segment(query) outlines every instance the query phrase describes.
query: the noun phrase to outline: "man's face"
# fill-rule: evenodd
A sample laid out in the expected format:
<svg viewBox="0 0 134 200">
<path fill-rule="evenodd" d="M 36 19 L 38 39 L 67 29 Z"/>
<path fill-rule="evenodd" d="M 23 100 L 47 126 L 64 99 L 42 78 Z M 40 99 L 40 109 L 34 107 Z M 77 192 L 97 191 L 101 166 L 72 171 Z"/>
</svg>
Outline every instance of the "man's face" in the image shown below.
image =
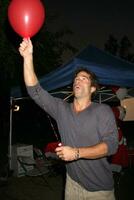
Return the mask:
<svg viewBox="0 0 134 200">
<path fill-rule="evenodd" d="M 90 75 L 84 71 L 82 71 L 78 73 L 74 80 L 73 86 L 74 96 L 77 98 L 89 97 L 91 94 L 95 89 L 95 88 L 91 86 L 91 84 Z"/>
</svg>

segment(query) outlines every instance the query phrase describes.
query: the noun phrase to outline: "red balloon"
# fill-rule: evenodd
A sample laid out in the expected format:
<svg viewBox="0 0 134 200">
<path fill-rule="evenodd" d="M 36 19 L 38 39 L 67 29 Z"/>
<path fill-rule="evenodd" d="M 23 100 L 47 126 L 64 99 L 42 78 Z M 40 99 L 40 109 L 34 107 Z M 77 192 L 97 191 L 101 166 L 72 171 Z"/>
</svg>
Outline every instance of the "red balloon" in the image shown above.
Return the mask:
<svg viewBox="0 0 134 200">
<path fill-rule="evenodd" d="M 17 33 L 24 38 L 32 37 L 33 36 L 39 31 L 43 24 L 45 19 L 45 9 L 41 1 L 39 0 L 12 0 L 8 8 L 8 18 L 11 25 L 15 32 Z"/>
</svg>

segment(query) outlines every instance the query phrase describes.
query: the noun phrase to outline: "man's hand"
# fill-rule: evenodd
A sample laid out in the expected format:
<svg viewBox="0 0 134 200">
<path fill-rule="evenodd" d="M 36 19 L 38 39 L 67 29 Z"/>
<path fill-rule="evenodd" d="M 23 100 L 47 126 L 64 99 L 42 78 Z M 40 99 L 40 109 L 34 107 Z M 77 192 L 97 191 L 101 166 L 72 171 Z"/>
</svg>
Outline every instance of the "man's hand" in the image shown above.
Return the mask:
<svg viewBox="0 0 134 200">
<path fill-rule="evenodd" d="M 59 158 L 65 161 L 71 161 L 76 160 L 77 150 L 78 149 L 67 146 L 59 146 L 61 147 L 57 147 L 55 150 L 56 153 Z"/>
<path fill-rule="evenodd" d="M 31 40 L 29 39 L 24 38 L 21 44 L 20 43 L 19 51 L 21 56 L 25 58 L 31 56 L 33 53 L 33 46 Z"/>
<path fill-rule="evenodd" d="M 33 46 L 31 41 L 30 38 L 26 39 L 25 37 L 20 45 L 19 49 L 20 55 L 23 57 L 24 61 L 24 65 L 23 63 L 24 69 L 24 79 L 26 86 L 35 86 L 38 82 L 38 80 L 34 70 L 33 59 Z"/>
</svg>

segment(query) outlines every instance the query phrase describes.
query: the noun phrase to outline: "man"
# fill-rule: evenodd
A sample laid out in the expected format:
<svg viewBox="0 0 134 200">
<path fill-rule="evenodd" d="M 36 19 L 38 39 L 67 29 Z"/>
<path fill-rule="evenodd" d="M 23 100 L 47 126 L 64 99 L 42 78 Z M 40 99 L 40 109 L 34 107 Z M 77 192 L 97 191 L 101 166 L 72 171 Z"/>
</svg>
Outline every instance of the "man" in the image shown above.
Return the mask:
<svg viewBox="0 0 134 200">
<path fill-rule="evenodd" d="M 78 71 L 75 75 L 73 83 L 74 99 L 73 103 L 69 104 L 61 99 L 55 98 L 42 88 L 39 83 L 36 75 L 34 71 L 33 60 L 33 47 L 30 39 L 24 39 L 20 45 L 19 51 L 24 60 L 24 79 L 29 94 L 39 106 L 43 108 L 47 112 L 56 120 L 61 138 L 62 145 L 56 148 L 55 150 L 57 154 L 62 160 L 66 161 L 66 167 L 67 171 L 65 195 L 65 200 L 82 200 L 86 199 L 103 200 L 114 200 L 113 179 L 109 164 L 107 161 L 107 156 L 114 154 L 116 152 L 118 145 L 117 129 L 114 116 L 109 106 L 92 102 L 91 99 L 92 94 L 96 91 L 97 85 L 94 74 L 85 69 Z"/>
</svg>

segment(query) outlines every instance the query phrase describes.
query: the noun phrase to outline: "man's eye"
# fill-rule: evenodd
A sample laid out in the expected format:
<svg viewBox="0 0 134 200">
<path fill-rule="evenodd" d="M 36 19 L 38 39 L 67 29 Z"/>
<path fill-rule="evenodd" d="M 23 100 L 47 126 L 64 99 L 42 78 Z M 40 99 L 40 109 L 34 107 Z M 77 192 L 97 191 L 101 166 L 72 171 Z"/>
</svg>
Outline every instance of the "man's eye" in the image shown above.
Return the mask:
<svg viewBox="0 0 134 200">
<path fill-rule="evenodd" d="M 82 80 L 87 80 L 87 77 L 82 77 Z"/>
</svg>

